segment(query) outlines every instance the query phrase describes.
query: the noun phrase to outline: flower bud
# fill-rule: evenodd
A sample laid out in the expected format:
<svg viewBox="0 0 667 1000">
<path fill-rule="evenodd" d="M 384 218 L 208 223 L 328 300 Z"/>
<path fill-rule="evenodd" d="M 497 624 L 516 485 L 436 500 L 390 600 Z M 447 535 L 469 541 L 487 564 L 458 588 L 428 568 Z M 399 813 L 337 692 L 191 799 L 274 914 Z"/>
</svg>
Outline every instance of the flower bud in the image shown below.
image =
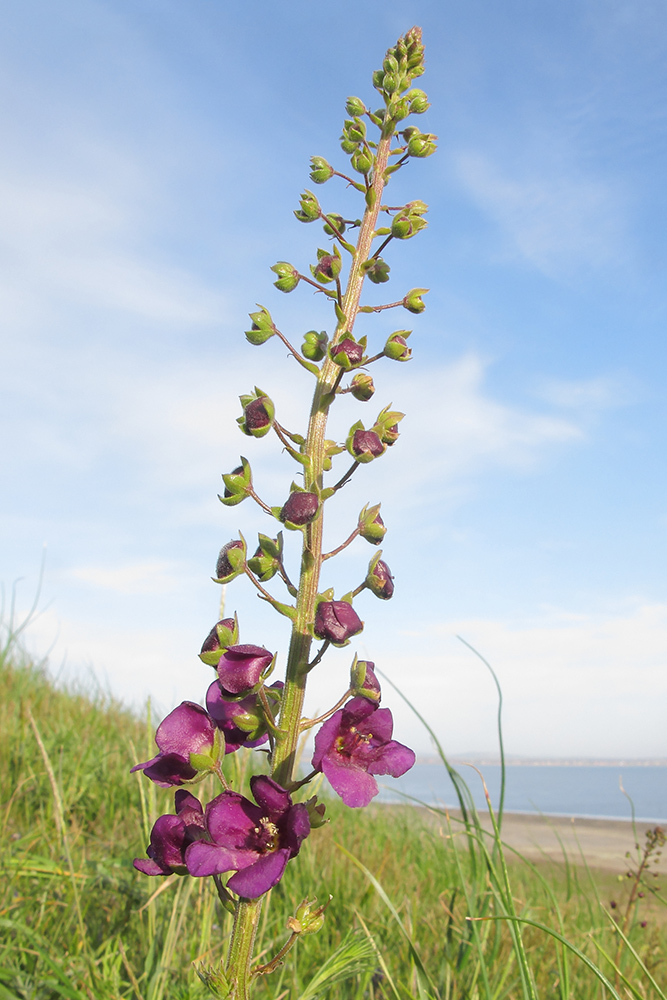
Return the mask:
<svg viewBox="0 0 667 1000">
<path fill-rule="evenodd" d="M 325 818 L 326 807 L 324 803 L 318 803 L 317 796 L 313 796 L 304 803 L 306 806 L 310 820 L 311 830 L 320 828 L 328 822 Z"/>
<path fill-rule="evenodd" d="M 374 671 L 374 663 L 370 661 L 357 660 L 356 656 L 351 669 L 350 680 L 350 688 L 353 697 L 361 696 L 366 698 L 376 704 L 379 704 L 381 699 L 381 692 L 380 685 Z"/>
<path fill-rule="evenodd" d="M 350 334 L 346 334 L 338 343 L 330 345 L 330 355 L 335 364 L 339 365 L 346 371 L 359 365 L 363 359 L 365 344 L 365 338 L 359 342 L 355 341 Z"/>
<path fill-rule="evenodd" d="M 348 98 L 345 106 L 347 114 L 354 118 L 358 118 L 364 115 L 367 110 L 362 100 L 357 97 L 352 96 Z"/>
<path fill-rule="evenodd" d="M 259 545 L 252 558 L 248 559 L 248 566 L 252 573 L 262 582 L 267 582 L 280 570 L 283 544 L 282 532 L 279 532 L 277 538 L 273 539 L 259 532 L 258 537 Z"/>
<path fill-rule="evenodd" d="M 337 233 L 341 235 L 345 232 L 346 224 L 342 216 L 335 213 L 328 213 L 325 218 L 330 219 L 336 229 Z M 325 223 L 322 228 L 327 235 L 335 235 L 333 227 L 326 222 Z"/>
<path fill-rule="evenodd" d="M 341 138 L 340 145 L 343 152 L 349 155 L 355 152 L 360 144 L 347 139 L 344 134 Z"/>
<path fill-rule="evenodd" d="M 404 414 L 398 411 L 391 411 L 386 406 L 379 414 L 373 429 L 379 436 L 384 445 L 391 446 L 398 440 L 399 434 L 397 425 L 403 419 Z"/>
<path fill-rule="evenodd" d="M 298 271 L 289 262 L 280 261 L 271 267 L 271 270 L 278 275 L 278 280 L 274 282 L 274 286 L 283 292 L 288 293 L 294 290 L 298 284 L 300 279 Z"/>
<path fill-rule="evenodd" d="M 380 257 L 375 258 L 371 258 L 362 264 L 362 270 L 372 283 L 378 284 L 387 282 L 389 278 L 390 265 Z"/>
<path fill-rule="evenodd" d="M 222 583 L 227 583 L 243 572 L 246 555 L 246 546 L 243 538 L 233 540 L 226 544 L 220 551 L 216 566 L 216 573 L 215 582 Z"/>
<path fill-rule="evenodd" d="M 294 211 L 295 216 L 300 222 L 308 223 L 316 220 L 320 217 L 321 209 L 317 198 L 311 191 L 306 190 L 300 198 L 300 208 Z"/>
<path fill-rule="evenodd" d="M 326 346 L 328 342 L 328 334 L 324 331 L 319 332 L 312 330 L 305 334 L 301 350 L 304 357 L 311 361 L 316 362 L 322 360 L 326 353 Z"/>
<path fill-rule="evenodd" d="M 378 433 L 374 430 L 365 430 L 360 420 L 351 428 L 346 441 L 346 447 L 348 451 L 357 462 L 364 464 L 369 462 L 383 454 L 386 449 Z"/>
<path fill-rule="evenodd" d="M 405 308 L 412 313 L 418 314 L 424 311 L 425 305 L 421 297 L 428 292 L 428 289 L 415 288 L 409 291 L 403 299 L 402 303 Z"/>
<path fill-rule="evenodd" d="M 359 516 L 359 520 L 358 524 L 360 536 L 369 542 L 374 545 L 380 544 L 386 533 L 387 529 L 380 515 L 380 503 L 370 508 L 364 507 Z"/>
<path fill-rule="evenodd" d="M 370 400 L 374 393 L 375 389 L 372 377 L 366 373 L 362 372 L 357 372 L 352 379 L 350 385 L 350 391 L 353 397 L 359 401 L 366 401 Z"/>
<path fill-rule="evenodd" d="M 345 120 L 343 128 L 343 135 L 348 141 L 359 144 L 365 141 L 366 135 L 366 125 L 360 118 L 356 117 L 351 120 Z"/>
<path fill-rule="evenodd" d="M 231 645 L 235 645 L 238 641 L 238 622 L 235 615 L 234 619 L 224 619 L 218 622 L 210 632 L 202 645 L 199 657 L 206 665 L 216 666 L 223 652 Z"/>
<path fill-rule="evenodd" d="M 437 147 L 435 142 L 436 136 L 429 134 L 418 133 L 410 138 L 407 144 L 407 154 L 412 157 L 419 158 L 424 158 L 430 155 L 435 151 Z"/>
<path fill-rule="evenodd" d="M 280 512 L 280 520 L 289 525 L 302 526 L 312 521 L 317 515 L 319 508 L 319 499 L 316 494 L 294 489 Z"/>
<path fill-rule="evenodd" d="M 264 307 L 260 306 L 260 311 L 249 314 L 252 321 L 252 325 L 250 330 L 245 332 L 246 339 L 253 345 L 258 346 L 267 341 L 275 332 L 275 328 L 269 312 Z"/>
<path fill-rule="evenodd" d="M 351 156 L 351 164 L 353 169 L 357 172 L 363 175 L 367 175 L 372 169 L 374 162 L 374 157 L 372 152 L 366 147 L 355 149 Z"/>
<path fill-rule="evenodd" d="M 370 563 L 365 583 L 367 588 L 377 597 L 384 600 L 390 599 L 393 595 L 394 591 L 393 577 L 389 568 L 385 562 L 380 559 L 381 551 L 379 551 L 373 558 Z"/>
<path fill-rule="evenodd" d="M 324 923 L 324 915 L 327 904 L 320 906 L 313 910 L 310 908 L 317 901 L 315 897 L 312 901 L 308 900 L 304 900 L 297 909 L 295 916 L 288 918 L 287 925 L 290 930 L 296 934 L 306 934 L 315 933 L 321 929 Z"/>
<path fill-rule="evenodd" d="M 232 645 L 224 652 L 217 665 L 218 678 L 221 686 L 223 696 L 228 694 L 237 695 L 255 688 L 267 675 L 275 657 L 263 647 L 252 645 Z"/>
<path fill-rule="evenodd" d="M 342 266 L 342 262 L 338 248 L 334 246 L 332 254 L 319 248 L 317 252 L 318 261 L 317 265 L 309 267 L 314 278 L 318 281 L 326 284 L 336 279 L 340 273 Z"/>
<path fill-rule="evenodd" d="M 313 182 L 317 184 L 322 184 L 329 180 L 334 175 L 334 169 L 323 157 L 317 156 L 311 156 L 311 166 L 310 177 Z"/>
<path fill-rule="evenodd" d="M 420 214 L 405 211 L 393 217 L 391 231 L 393 238 L 402 239 L 407 239 L 412 237 L 425 228 L 428 224 L 426 220 L 422 218 Z"/>
<path fill-rule="evenodd" d="M 347 644 L 349 638 L 361 632 L 363 628 L 363 624 L 350 604 L 345 601 L 321 601 L 317 606 L 313 630 L 316 637 L 321 639 L 328 640 L 334 645 L 341 646 Z"/>
<path fill-rule="evenodd" d="M 271 399 L 256 386 L 254 393 L 240 396 L 240 400 L 243 407 L 243 415 L 236 420 L 244 434 L 258 438 L 265 436 L 271 430 L 275 413 L 275 408 Z"/>
<path fill-rule="evenodd" d="M 220 501 L 226 506 L 233 506 L 241 502 L 251 493 L 252 483 L 251 469 L 247 459 L 241 456 L 241 466 L 237 467 L 229 474 L 223 474 L 222 477 L 225 488 L 223 496 L 219 496 Z"/>
<path fill-rule="evenodd" d="M 412 331 L 401 330 L 392 333 L 385 343 L 384 354 L 388 359 L 404 362 L 410 360 L 412 353 L 411 349 L 407 345 L 407 339 Z"/>
<path fill-rule="evenodd" d="M 417 88 L 410 90 L 406 96 L 409 102 L 410 113 L 421 114 L 428 110 L 430 106 L 427 96 L 424 91 Z"/>
</svg>

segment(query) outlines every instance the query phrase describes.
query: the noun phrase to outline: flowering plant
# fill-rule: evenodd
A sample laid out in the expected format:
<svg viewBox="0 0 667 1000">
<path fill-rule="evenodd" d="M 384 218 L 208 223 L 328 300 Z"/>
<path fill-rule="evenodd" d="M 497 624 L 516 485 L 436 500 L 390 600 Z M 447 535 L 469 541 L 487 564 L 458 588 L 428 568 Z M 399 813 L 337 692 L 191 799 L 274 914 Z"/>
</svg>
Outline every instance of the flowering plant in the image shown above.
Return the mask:
<svg viewBox="0 0 667 1000">
<path fill-rule="evenodd" d="M 320 664 L 329 646 L 346 646 L 364 627 L 352 602 L 365 588 L 384 601 L 394 594 L 393 576 L 380 551 L 374 553 L 362 584 L 339 598 L 319 588 L 322 565 L 360 537 L 376 547 L 386 535 L 379 504 L 364 507 L 350 536 L 331 552 L 322 552 L 324 509 L 361 466 L 384 456 L 397 440 L 403 414 L 385 407 L 369 427 L 357 420 L 341 445 L 325 437 L 329 411 L 338 396 L 347 392 L 364 404 L 376 391 L 367 367 L 383 358 L 401 362 L 410 360 L 409 330 L 396 330 L 376 354 L 367 354 L 367 338 L 353 336 L 356 316 L 400 307 L 415 315 L 423 312 L 426 289 L 414 288 L 397 301 L 381 305 L 360 304 L 365 278 L 375 285 L 388 282 L 390 267 L 382 255 L 392 240 L 408 240 L 426 227 L 426 205 L 419 200 L 392 207 L 381 200 L 390 177 L 413 159 L 426 157 L 435 150 L 434 137 L 403 121 L 428 109 L 427 95 L 411 83 L 424 72 L 421 30 L 414 27 L 391 48 L 372 80 L 384 106 L 373 112 L 357 96 L 348 98 L 341 142 L 357 178 L 339 172 L 321 156 L 312 157 L 310 178 L 318 186 L 337 176 L 362 195 L 364 216 L 353 221 L 323 209 L 313 191 L 304 191 L 294 216 L 302 223 L 321 222 L 329 246 L 318 250 L 308 276 L 284 260 L 272 266 L 277 289 L 288 294 L 305 283 L 331 301 L 333 333 L 308 331 L 298 351 L 278 328 L 265 306 L 252 313 L 246 339 L 258 346 L 277 336 L 315 384 L 307 434 L 292 433 L 279 422 L 274 403 L 261 388 L 241 396 L 240 431 L 258 439 L 273 431 L 298 467 L 304 485 L 293 483 L 285 501 L 272 507 L 256 493 L 250 464 L 246 459 L 223 478 L 222 504 L 231 507 L 251 498 L 275 521 L 301 536 L 301 567 L 298 587 L 292 583 L 285 568 L 283 534 L 259 535 L 257 550 L 250 556 L 243 535 L 225 544 L 218 555 L 215 580 L 223 585 L 244 574 L 273 608 L 291 622 L 291 637 L 283 681 L 267 684 L 277 657 L 261 645 L 240 642 L 237 617 L 219 620 L 203 643 L 199 658 L 217 671 L 203 706 L 184 701 L 157 727 L 157 756 L 133 768 L 163 787 L 176 786 L 174 813 L 159 817 L 153 828 L 146 858 L 135 860 L 135 867 L 148 876 L 181 875 L 212 878 L 223 905 L 236 914 L 227 959 L 220 968 L 198 971 L 214 995 L 225 1000 L 246 1000 L 256 976 L 273 970 L 299 936 L 321 927 L 325 909 L 305 900 L 289 923 L 291 938 L 270 963 L 252 967 L 253 946 L 263 895 L 279 881 L 311 831 L 324 823 L 324 807 L 306 788 L 321 772 L 348 807 L 366 806 L 379 791 L 375 775 L 401 776 L 414 764 L 414 752 L 392 738 L 393 722 L 389 708 L 380 708 L 380 687 L 372 663 L 354 659 L 345 691 L 336 704 L 316 720 L 302 717 L 308 674 Z M 229 786 L 224 759 L 241 748 L 267 747 L 270 774 L 255 774 L 250 783 L 254 802 Z M 311 772 L 302 779 L 294 772 L 301 735 L 317 726 Z M 212 774 L 223 789 L 205 805 L 182 786 L 200 783 Z M 347 451 L 353 464 L 331 484 L 327 480 L 335 458 Z M 264 585 L 277 576 L 291 603 L 276 598 Z M 316 639 L 322 642 L 313 656 L 310 649 Z M 357 229 L 356 243 L 349 241 L 349 231 Z"/>
</svg>

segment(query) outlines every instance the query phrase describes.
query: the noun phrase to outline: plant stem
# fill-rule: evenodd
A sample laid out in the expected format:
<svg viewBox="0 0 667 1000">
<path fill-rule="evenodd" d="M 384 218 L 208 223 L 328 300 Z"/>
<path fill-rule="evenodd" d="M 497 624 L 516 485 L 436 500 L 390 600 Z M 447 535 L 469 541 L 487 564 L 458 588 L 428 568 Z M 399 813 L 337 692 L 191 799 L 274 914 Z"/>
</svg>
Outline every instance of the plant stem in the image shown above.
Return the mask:
<svg viewBox="0 0 667 1000">
<path fill-rule="evenodd" d="M 250 983 L 252 978 L 250 967 L 255 938 L 261 909 L 262 898 L 252 900 L 238 900 L 226 970 L 227 977 L 231 987 L 230 1000 L 248 1000 Z"/>
</svg>

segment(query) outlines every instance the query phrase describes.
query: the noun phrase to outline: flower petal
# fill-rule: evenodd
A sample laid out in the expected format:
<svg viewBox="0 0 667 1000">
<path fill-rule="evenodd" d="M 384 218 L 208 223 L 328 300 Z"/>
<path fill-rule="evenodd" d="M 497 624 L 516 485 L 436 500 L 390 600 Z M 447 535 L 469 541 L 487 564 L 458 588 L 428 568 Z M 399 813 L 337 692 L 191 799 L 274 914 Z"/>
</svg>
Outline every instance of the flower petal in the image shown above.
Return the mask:
<svg viewBox="0 0 667 1000">
<path fill-rule="evenodd" d="M 189 845 L 185 853 L 185 859 L 188 871 L 192 876 L 199 877 L 222 873 L 239 868 L 237 852 L 231 851 L 223 847 L 200 840 Z M 256 856 L 254 855 L 248 859 L 248 863 L 252 864 Z"/>
<path fill-rule="evenodd" d="M 321 727 L 316 734 L 314 744 L 314 753 L 312 759 L 312 765 L 315 770 L 320 770 L 324 754 L 330 750 L 339 734 L 343 716 L 343 709 L 340 709 L 331 716 Z"/>
<path fill-rule="evenodd" d="M 310 834 L 310 820 L 307 807 L 302 803 L 298 803 L 289 810 L 281 841 L 289 851 L 291 857 L 295 856 L 299 851 L 302 842 Z"/>
<path fill-rule="evenodd" d="M 341 763 L 342 758 L 324 757 L 322 764 L 322 769 L 334 790 L 341 798 L 345 804 L 353 808 L 366 806 L 379 791 L 377 783 L 373 777 L 364 770 L 349 763 Z"/>
<path fill-rule="evenodd" d="M 257 775 L 250 778 L 250 784 L 253 795 L 258 804 L 267 816 L 272 819 L 278 818 L 286 812 L 292 805 L 291 797 L 285 789 L 267 775 Z"/>
<path fill-rule="evenodd" d="M 228 881 L 227 885 L 230 890 L 245 898 L 256 898 L 264 893 L 277 884 L 281 879 L 290 856 L 289 849 L 280 849 L 274 852 L 263 855 L 255 863 L 233 875 Z"/>
<path fill-rule="evenodd" d="M 196 703 L 186 701 L 171 712 L 159 725 L 154 739 L 162 753 L 176 753 L 187 758 L 191 752 L 199 752 L 204 745 L 213 745 L 214 731 L 214 725 L 206 710 Z"/>
<path fill-rule="evenodd" d="M 415 753 L 408 747 L 396 741 L 392 740 L 379 749 L 377 759 L 369 764 L 368 769 L 370 774 L 390 775 L 394 777 L 399 777 L 411 768 L 415 762 Z"/>
<path fill-rule="evenodd" d="M 262 810 L 239 793 L 226 791 L 216 797 L 206 806 L 206 825 L 214 843 L 231 851 L 246 851 L 251 849 L 250 845 L 253 833 L 260 824 L 262 817 Z"/>
</svg>

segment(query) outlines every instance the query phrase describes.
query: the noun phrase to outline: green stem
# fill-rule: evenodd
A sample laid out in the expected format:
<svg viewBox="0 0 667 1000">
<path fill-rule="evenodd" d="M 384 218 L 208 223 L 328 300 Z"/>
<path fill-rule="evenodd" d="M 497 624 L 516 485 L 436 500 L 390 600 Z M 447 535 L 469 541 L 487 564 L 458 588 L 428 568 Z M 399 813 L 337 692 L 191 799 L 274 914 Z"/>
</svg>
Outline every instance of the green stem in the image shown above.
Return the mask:
<svg viewBox="0 0 667 1000">
<path fill-rule="evenodd" d="M 262 902 L 262 897 L 255 900 L 238 900 L 226 970 L 226 976 L 231 988 L 229 1000 L 249 1000 L 252 975 L 250 969 L 253 948 L 258 925 Z"/>
</svg>

